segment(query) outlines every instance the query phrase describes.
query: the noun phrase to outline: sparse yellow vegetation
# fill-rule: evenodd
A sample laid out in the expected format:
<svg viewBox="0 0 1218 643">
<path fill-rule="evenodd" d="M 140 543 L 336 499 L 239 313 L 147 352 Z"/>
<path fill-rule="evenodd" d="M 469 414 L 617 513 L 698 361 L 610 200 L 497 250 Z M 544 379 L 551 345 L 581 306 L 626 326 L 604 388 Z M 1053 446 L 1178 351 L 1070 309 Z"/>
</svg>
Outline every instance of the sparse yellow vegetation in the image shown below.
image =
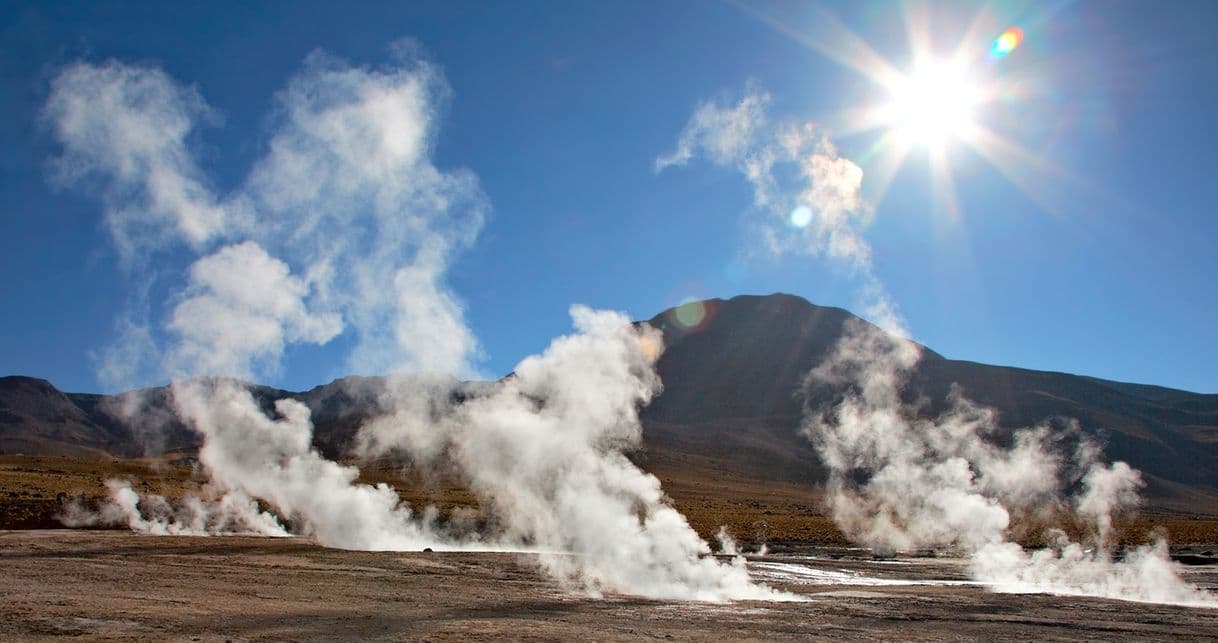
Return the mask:
<svg viewBox="0 0 1218 643">
<path fill-rule="evenodd" d="M 711 539 L 722 525 L 744 546 L 751 549 L 765 543 L 842 545 L 849 543 L 826 514 L 818 491 L 807 486 L 749 479 L 720 471 L 660 466 L 651 467 L 672 501 L 703 538 Z M 129 479 L 137 491 L 175 498 L 200 489 L 207 480 L 188 457 L 170 455 L 158 458 L 96 460 L 67 457 L 0 455 L 0 528 L 48 528 L 61 526 L 55 519 L 63 502 L 80 495 L 88 503 L 106 497 L 105 480 L 112 478 Z M 443 521 L 459 509 L 484 514 L 475 495 L 453 475 L 422 475 L 385 460 L 362 466 L 359 482 L 371 484 L 384 483 L 395 488 L 403 500 L 418 509 L 434 505 Z M 1143 514 L 1117 522 L 1119 542 L 1124 545 L 1148 542 L 1152 533 L 1164 533 L 1173 544 L 1218 544 L 1218 518 L 1161 514 Z M 1076 538 L 1083 530 L 1066 517 L 1039 522 L 1024 529 L 1023 543 L 1030 545 L 1043 544 L 1040 536 L 1047 527 L 1059 527 Z"/>
</svg>

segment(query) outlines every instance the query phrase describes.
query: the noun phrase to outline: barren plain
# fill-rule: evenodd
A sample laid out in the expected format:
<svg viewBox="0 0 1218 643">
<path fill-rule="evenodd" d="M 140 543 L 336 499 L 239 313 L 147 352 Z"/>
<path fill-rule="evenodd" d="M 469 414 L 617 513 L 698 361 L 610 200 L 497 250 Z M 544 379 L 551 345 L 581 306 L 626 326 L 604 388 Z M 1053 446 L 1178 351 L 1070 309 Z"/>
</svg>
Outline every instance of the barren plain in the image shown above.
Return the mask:
<svg viewBox="0 0 1218 643">
<path fill-rule="evenodd" d="M 858 550 L 828 549 L 750 559 L 756 577 L 807 598 L 805 603 L 742 602 L 726 604 L 659 601 L 617 595 L 595 596 L 556 584 L 540 573 L 531 555 L 518 553 L 365 552 L 326 549 L 295 538 L 209 537 L 152 537 L 117 531 L 0 531 L 0 639 L 13 640 L 78 636 L 94 639 L 254 640 L 271 639 L 702 639 L 850 638 L 854 639 L 1119 640 L 1212 639 L 1218 632 L 1218 611 L 1087 598 L 997 593 L 967 582 L 960 560 L 932 558 L 874 560 Z M 1187 568 L 1187 580 L 1203 587 L 1218 588 L 1218 569 L 1211 565 Z"/>
</svg>

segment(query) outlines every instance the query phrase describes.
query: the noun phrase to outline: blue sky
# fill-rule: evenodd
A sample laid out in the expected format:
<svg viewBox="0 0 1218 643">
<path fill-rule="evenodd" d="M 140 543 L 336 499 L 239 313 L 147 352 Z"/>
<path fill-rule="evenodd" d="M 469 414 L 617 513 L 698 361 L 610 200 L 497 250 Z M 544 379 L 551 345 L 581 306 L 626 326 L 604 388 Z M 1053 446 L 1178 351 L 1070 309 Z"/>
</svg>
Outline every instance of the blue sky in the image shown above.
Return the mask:
<svg viewBox="0 0 1218 643">
<path fill-rule="evenodd" d="M 403 38 L 441 73 L 447 89 L 438 99 L 431 163 L 441 170 L 473 173 L 488 210 L 476 238 L 453 254 L 442 281 L 464 305 L 464 317 L 482 352 L 474 367 L 483 375 L 500 375 L 571 327 L 566 310 L 573 303 L 623 310 L 643 319 L 686 298 L 783 291 L 858 311 L 864 279 L 823 253 L 770 254 L 756 244 L 752 226 L 758 215 L 753 186 L 734 168 L 701 156 L 656 173 L 655 159 L 671 152 L 700 104 L 732 105 L 751 91 L 765 91 L 772 121 L 811 122 L 862 170 L 870 222 L 859 229 L 871 248 L 871 270 L 899 309 L 911 336 L 950 357 L 1218 392 L 1218 311 L 1212 277 L 1218 273 L 1218 184 L 1210 177 L 1218 128 L 1218 61 L 1211 48 L 1218 12 L 1211 3 L 1068 3 L 934 4 L 927 11 L 925 32 L 936 52 L 954 52 L 979 14 L 990 25 L 975 55 L 1007 26 L 1021 26 L 1026 40 L 1008 57 L 983 62 L 987 79 L 1020 84 L 1021 91 L 975 108 L 975 118 L 1024 152 L 1023 160 L 992 161 L 967 141 L 949 143 L 946 167 L 954 180 L 955 214 L 937 193 L 925 150 L 915 145 L 885 187 L 871 151 L 886 129 L 851 132 L 848 115 L 887 99 L 886 89 L 826 54 L 845 27 L 899 70 L 913 68 L 907 28 L 919 6 L 887 3 L 769 4 L 687 3 L 366 3 L 340 8 L 321 3 L 171 6 L 92 3 L 8 3 L 0 12 L 0 137 L 0 272 L 0 372 L 45 377 L 67 391 L 100 391 L 99 361 L 134 304 L 155 333 L 163 333 L 170 305 L 194 257 L 183 248 L 157 250 L 142 270 L 125 267 L 106 227 L 96 185 L 53 181 L 53 161 L 64 151 L 42 114 L 55 78 L 70 64 L 118 62 L 158 70 L 206 100 L 212 114 L 186 141 L 206 182 L 218 195 L 237 190 L 273 140 L 275 96 L 298 75 L 310 53 L 321 50 L 353 67 L 380 68 Z M 350 339 L 345 332 L 323 346 L 291 344 L 262 380 L 291 389 L 307 388 L 346 373 Z"/>
</svg>

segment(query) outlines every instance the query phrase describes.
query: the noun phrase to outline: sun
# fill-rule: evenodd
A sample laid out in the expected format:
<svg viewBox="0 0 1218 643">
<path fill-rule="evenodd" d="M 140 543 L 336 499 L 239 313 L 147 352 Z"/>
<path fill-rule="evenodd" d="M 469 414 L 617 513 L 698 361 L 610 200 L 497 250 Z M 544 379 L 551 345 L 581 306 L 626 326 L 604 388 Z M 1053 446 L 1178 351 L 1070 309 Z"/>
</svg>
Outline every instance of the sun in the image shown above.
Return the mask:
<svg viewBox="0 0 1218 643">
<path fill-rule="evenodd" d="M 927 61 L 918 65 L 912 73 L 895 77 L 887 83 L 890 101 L 881 109 L 880 120 L 906 144 L 919 144 L 934 148 L 942 148 L 952 141 L 966 139 L 975 124 L 975 111 L 982 99 L 978 83 L 972 79 L 964 65 L 950 61 Z"/>
<path fill-rule="evenodd" d="M 1048 112 L 1045 92 L 1052 88 L 1052 70 L 1025 56 L 1014 67 L 1011 60 L 1035 40 L 1036 31 L 1002 23 L 996 13 L 984 8 L 974 15 L 965 30 L 937 31 L 932 24 L 939 11 L 934 3 L 901 2 L 909 56 L 907 65 L 887 58 L 825 8 L 813 10 L 814 18 L 795 26 L 750 4 L 742 9 L 771 28 L 852 71 L 867 82 L 865 99 L 826 118 L 832 131 L 841 138 L 867 137 L 855 158 L 868 177 L 872 202 L 881 203 L 901 169 L 917 156 L 929 170 L 931 207 L 954 218 L 960 213 L 953 171 L 964 168 L 972 173 L 979 162 L 986 163 L 1048 211 L 1061 212 L 1058 194 L 1094 189 L 1061 166 L 1029 147 L 1015 135 L 1027 132 L 1022 123 L 1050 122 L 1060 117 Z M 790 217 L 796 227 L 812 215 L 797 209 Z M 1034 13 L 1028 15 L 1028 25 L 1037 25 L 1048 18 Z M 963 26 L 960 15 L 945 22 Z"/>
</svg>

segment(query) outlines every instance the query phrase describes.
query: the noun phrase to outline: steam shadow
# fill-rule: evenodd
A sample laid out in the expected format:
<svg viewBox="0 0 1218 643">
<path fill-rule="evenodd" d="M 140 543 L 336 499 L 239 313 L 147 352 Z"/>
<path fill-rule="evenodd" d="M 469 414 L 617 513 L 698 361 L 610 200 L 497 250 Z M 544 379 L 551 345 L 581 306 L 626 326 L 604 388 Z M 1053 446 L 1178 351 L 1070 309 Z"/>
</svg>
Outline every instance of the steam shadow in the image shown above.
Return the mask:
<svg viewBox="0 0 1218 643">
<path fill-rule="evenodd" d="M 247 544 L 212 544 L 203 542 L 198 545 L 184 546 L 176 545 L 125 546 L 95 547 L 87 549 L 42 550 L 17 552 L 0 550 L 0 560 L 11 559 L 64 559 L 93 558 L 113 556 L 177 556 L 200 555 L 223 556 L 269 554 L 305 554 L 319 550 L 317 545 L 305 543 L 277 544 L 273 546 L 251 546 Z M 159 539 L 163 537 L 149 536 L 148 539 Z M 205 537 L 198 537 L 204 541 L 209 540 Z"/>
<path fill-rule="evenodd" d="M 285 611 L 281 613 L 257 615 L 199 616 L 176 621 L 166 629 L 180 633 L 204 635 L 213 634 L 242 637 L 284 637 L 313 640 L 319 639 L 409 636 L 413 634 L 448 636 L 511 636 L 496 630 L 486 632 L 475 629 L 478 622 L 519 620 L 533 622 L 550 622 L 556 618 L 582 612 L 593 622 L 601 618 L 621 618 L 620 609 L 655 606 L 659 602 L 645 599 L 579 600 L 545 599 L 525 599 L 485 605 L 455 608 L 439 611 L 422 610 L 414 613 L 395 613 L 389 603 L 374 613 L 352 609 L 336 611 Z"/>
</svg>

